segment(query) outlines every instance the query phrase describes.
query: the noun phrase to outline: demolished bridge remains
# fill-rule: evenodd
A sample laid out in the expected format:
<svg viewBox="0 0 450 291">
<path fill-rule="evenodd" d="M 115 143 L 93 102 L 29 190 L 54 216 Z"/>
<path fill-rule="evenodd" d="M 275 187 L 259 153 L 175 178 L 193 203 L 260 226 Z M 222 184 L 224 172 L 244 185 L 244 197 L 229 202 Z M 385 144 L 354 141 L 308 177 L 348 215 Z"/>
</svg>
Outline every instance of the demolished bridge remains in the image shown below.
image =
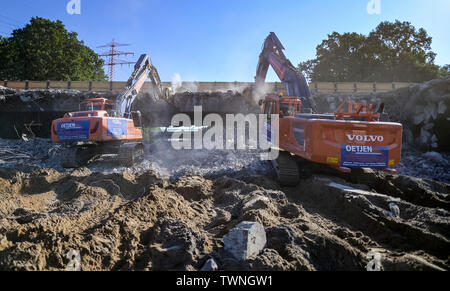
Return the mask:
<svg viewBox="0 0 450 291">
<path fill-rule="evenodd" d="M 450 124 L 450 76 L 420 84 L 385 92 L 347 93 L 313 93 L 314 97 L 320 112 L 334 112 L 340 103 L 348 97 L 355 101 L 376 104 L 385 103 L 387 112 L 393 121 L 402 123 L 404 127 L 404 139 L 406 144 L 414 144 L 425 150 L 445 150 L 450 148 L 450 137 L 445 130 Z M 77 111 L 81 100 L 99 97 L 114 99 L 116 95 L 111 91 L 93 92 L 70 90 L 16 90 L 0 86 L 0 122 L 4 125 L 0 131 L 0 138 L 17 138 L 24 133 L 28 134 L 31 129 L 36 136 L 43 137 L 49 137 L 51 120 L 62 115 L 66 112 Z M 164 100 L 158 100 L 149 92 L 144 90 L 139 96 L 135 106 L 143 113 L 145 126 L 164 126 L 168 124 L 174 114 L 182 112 L 187 113 L 192 113 L 195 106 L 202 106 L 205 114 L 214 112 L 221 113 L 241 113 L 258 112 L 255 99 L 252 95 L 252 90 L 216 92 L 181 92 L 175 93 L 170 104 Z"/>
<path fill-rule="evenodd" d="M 117 81 L 113 82 L 101 81 L 12 81 L 4 80 L 0 85 L 13 89 L 20 90 L 66 90 L 93 91 L 120 91 L 126 86 L 126 82 Z M 308 84 L 312 92 L 319 93 L 339 92 L 344 93 L 369 92 L 385 92 L 401 88 L 407 87 L 414 84 L 403 82 L 385 82 L 381 83 L 377 82 L 312 82 Z M 186 82 L 184 81 L 177 84 L 176 92 L 183 92 L 187 91 L 198 92 L 225 92 L 229 90 L 238 91 L 243 91 L 247 89 L 251 89 L 255 86 L 253 82 L 196 82 L 198 81 Z M 269 92 L 285 92 L 286 90 L 281 82 L 268 82 L 264 84 L 265 90 Z M 149 82 L 146 82 L 143 87 L 144 91 L 152 90 L 153 85 Z M 173 86 L 172 82 L 161 82 L 162 86 L 166 88 Z"/>
</svg>

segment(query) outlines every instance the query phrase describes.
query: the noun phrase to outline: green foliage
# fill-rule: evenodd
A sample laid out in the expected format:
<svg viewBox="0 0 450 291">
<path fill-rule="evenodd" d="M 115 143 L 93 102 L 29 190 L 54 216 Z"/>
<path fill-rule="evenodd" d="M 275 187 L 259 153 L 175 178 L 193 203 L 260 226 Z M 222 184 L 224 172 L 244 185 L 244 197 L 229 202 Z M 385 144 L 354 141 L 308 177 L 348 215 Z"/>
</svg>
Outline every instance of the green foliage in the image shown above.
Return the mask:
<svg viewBox="0 0 450 291">
<path fill-rule="evenodd" d="M 106 76 L 102 67 L 104 63 L 95 52 L 85 45 L 84 42 L 77 39 L 78 34 L 74 32 L 68 32 L 61 21 L 51 21 L 47 19 L 37 17 L 31 19 L 30 23 L 21 29 L 14 30 L 12 36 L 6 39 L 4 38 L 0 39 L 0 79 L 17 80 L 71 80 L 76 81 L 99 80 L 105 80 Z"/>
<path fill-rule="evenodd" d="M 298 69 L 305 74 L 313 81 L 348 82 L 421 82 L 449 75 L 449 67 L 443 69 L 434 64 L 436 54 L 431 49 L 432 39 L 423 28 L 417 30 L 408 22 L 383 22 L 367 36 L 355 33 L 347 33 L 341 34 L 334 32 L 317 47 L 316 59 L 307 61 L 299 64 Z"/>
<path fill-rule="evenodd" d="M 440 69 L 439 75 L 440 73 L 440 77 L 450 76 L 450 65 L 446 65 L 442 67 Z"/>
</svg>

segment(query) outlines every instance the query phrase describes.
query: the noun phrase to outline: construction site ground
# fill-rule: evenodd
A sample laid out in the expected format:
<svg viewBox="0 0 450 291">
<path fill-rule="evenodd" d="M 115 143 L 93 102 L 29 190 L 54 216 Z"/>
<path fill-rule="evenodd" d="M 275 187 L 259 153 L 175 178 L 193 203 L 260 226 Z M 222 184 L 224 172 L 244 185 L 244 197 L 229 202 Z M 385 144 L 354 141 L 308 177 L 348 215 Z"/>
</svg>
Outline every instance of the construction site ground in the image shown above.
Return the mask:
<svg viewBox="0 0 450 291">
<path fill-rule="evenodd" d="M 221 270 L 365 270 L 372 259 L 368 254 L 371 250 L 381 253 L 382 270 L 450 270 L 450 240 L 449 155 L 417 152 L 410 149 L 405 151 L 399 175 L 394 176 L 366 169 L 344 175 L 337 172 L 303 168 L 301 182 L 297 187 L 283 188 L 276 183 L 274 173 L 269 162 L 261 161 L 258 151 L 176 151 L 168 147 L 148 153 L 145 161 L 135 167 L 126 169 L 118 165 L 114 156 L 104 156 L 83 168 L 67 170 L 61 169 L 58 162 L 63 146 L 52 144 L 48 139 L 16 140 L 4 140 L 0 141 L 0 270 L 65 270 L 70 260 L 66 255 L 72 250 L 80 252 L 82 270 L 199 270 L 209 258 L 214 258 Z M 258 255 L 245 262 L 239 262 L 223 250 L 223 236 L 242 221 L 257 221 L 265 227 L 267 238 L 266 248 Z M 389 216 L 389 203 L 395 203 L 400 209 L 400 217 Z"/>
</svg>

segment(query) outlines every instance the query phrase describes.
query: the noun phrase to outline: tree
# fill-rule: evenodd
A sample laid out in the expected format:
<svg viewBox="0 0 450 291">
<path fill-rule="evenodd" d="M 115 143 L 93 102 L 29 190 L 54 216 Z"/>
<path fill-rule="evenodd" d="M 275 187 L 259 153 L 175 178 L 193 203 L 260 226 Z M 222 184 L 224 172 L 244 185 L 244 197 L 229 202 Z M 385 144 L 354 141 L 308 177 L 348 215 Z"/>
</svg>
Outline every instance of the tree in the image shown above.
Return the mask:
<svg viewBox="0 0 450 291">
<path fill-rule="evenodd" d="M 7 59 L 6 54 L 6 42 L 7 42 L 6 38 L 5 38 L 0 35 L 0 77 L 3 75 L 2 72 L 4 70 Z"/>
<path fill-rule="evenodd" d="M 440 68 L 440 72 L 439 73 L 441 77 L 450 76 L 450 64 L 448 64 Z"/>
<path fill-rule="evenodd" d="M 367 36 L 355 33 L 347 33 L 341 34 L 334 32 L 317 47 L 317 55 L 316 59 L 300 63 L 298 69 L 306 74 L 312 81 L 351 82 L 421 82 L 449 75 L 449 70 L 434 64 L 436 55 L 431 49 L 432 39 L 423 28 L 417 30 L 408 22 L 397 21 L 393 23 L 383 22 Z"/>
<path fill-rule="evenodd" d="M 310 60 L 300 64 L 299 70 L 305 72 L 309 79 L 315 80 L 336 82 L 341 80 L 362 79 L 366 70 L 364 66 L 359 66 L 363 62 L 367 62 L 367 41 L 365 36 L 355 33 L 346 33 L 342 35 L 336 32 L 329 35 L 327 40 L 322 41 L 321 45 L 317 46 L 317 58 L 314 60 Z"/>
<path fill-rule="evenodd" d="M 53 21 L 46 19 L 37 17 L 31 19 L 30 23 L 21 29 L 14 30 L 11 37 L 4 39 L 0 39 L 0 50 L 2 57 L 0 61 L 0 79 L 19 80 L 77 80 L 81 81 L 92 80 L 105 80 L 106 76 L 102 67 L 104 63 L 95 52 L 85 45 L 84 42 L 77 39 L 78 34 L 74 32 L 68 32 L 61 21 Z"/>
</svg>

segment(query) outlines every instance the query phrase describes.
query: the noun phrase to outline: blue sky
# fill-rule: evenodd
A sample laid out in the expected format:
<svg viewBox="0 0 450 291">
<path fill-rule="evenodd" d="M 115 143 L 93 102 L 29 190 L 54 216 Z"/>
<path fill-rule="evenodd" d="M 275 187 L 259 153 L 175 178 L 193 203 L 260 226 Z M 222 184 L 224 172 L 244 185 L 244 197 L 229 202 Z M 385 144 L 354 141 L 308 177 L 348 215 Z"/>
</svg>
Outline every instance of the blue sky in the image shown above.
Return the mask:
<svg viewBox="0 0 450 291">
<path fill-rule="evenodd" d="M 7 35 L 12 29 L 28 22 L 31 17 L 38 16 L 56 20 L 62 20 L 68 30 L 77 32 L 80 39 L 97 52 L 103 51 L 95 47 L 111 42 L 114 37 L 118 42 L 132 44 L 122 50 L 134 52 L 134 57 L 123 57 L 124 60 L 135 61 L 142 52 L 150 55 L 164 81 L 170 81 L 175 73 L 179 73 L 184 81 L 253 81 L 262 42 L 270 31 L 275 31 L 286 48 L 286 54 L 295 65 L 302 61 L 315 57 L 315 47 L 333 31 L 342 32 L 356 32 L 366 34 L 375 28 L 381 21 L 398 19 L 410 21 L 416 27 L 424 27 L 433 38 L 432 48 L 437 54 L 436 64 L 442 65 L 450 63 L 450 0 L 381 0 L 381 15 L 371 15 L 367 13 L 366 6 L 369 0 L 199 0 L 81 0 L 81 15 L 69 15 L 66 11 L 67 0 L 1 0 L 0 11 L 0 34 Z M 118 66 L 116 80 L 126 80 L 130 74 L 132 67 Z M 268 81 L 278 81 L 275 72 L 269 71 Z"/>
</svg>

